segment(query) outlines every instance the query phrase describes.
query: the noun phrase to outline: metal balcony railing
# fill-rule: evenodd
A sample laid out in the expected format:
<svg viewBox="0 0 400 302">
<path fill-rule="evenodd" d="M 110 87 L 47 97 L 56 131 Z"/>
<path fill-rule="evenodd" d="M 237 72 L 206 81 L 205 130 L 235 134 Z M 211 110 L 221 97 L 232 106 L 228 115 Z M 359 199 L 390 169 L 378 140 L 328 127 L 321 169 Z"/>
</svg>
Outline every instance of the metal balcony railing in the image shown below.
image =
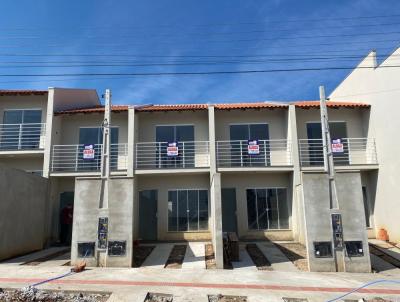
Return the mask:
<svg viewBox="0 0 400 302">
<path fill-rule="evenodd" d="M 378 164 L 375 139 L 371 138 L 344 138 L 339 141 L 342 144 L 343 152 L 333 152 L 334 164 L 342 166 L 353 165 Z M 323 143 L 322 139 L 299 139 L 299 148 L 300 162 L 303 167 L 312 166 L 323 166 L 324 162 Z"/>
<path fill-rule="evenodd" d="M 136 169 L 174 169 L 202 168 L 209 167 L 210 163 L 209 141 L 186 141 L 184 142 L 177 142 L 175 152 L 171 152 L 170 147 L 171 143 L 165 142 L 142 142 L 136 144 Z"/>
<path fill-rule="evenodd" d="M 96 172 L 100 171 L 101 167 L 102 143 L 93 145 L 94 154 L 92 159 L 85 159 L 83 155 L 84 145 L 54 145 L 52 151 L 51 172 Z M 110 149 L 110 165 L 111 171 L 122 171 L 127 170 L 127 158 L 128 150 L 127 144 L 111 144 Z"/>
<path fill-rule="evenodd" d="M 44 149 L 46 123 L 24 123 L 22 124 L 0 124 L 0 151 L 25 150 L 31 150 Z"/>
<path fill-rule="evenodd" d="M 251 152 L 249 149 L 249 141 L 245 140 L 221 141 L 217 141 L 217 166 L 222 168 L 227 167 L 258 167 L 281 166 L 288 166 L 292 165 L 291 143 L 283 139 L 281 140 L 258 140 L 256 145 L 258 146 L 256 151 Z"/>
</svg>

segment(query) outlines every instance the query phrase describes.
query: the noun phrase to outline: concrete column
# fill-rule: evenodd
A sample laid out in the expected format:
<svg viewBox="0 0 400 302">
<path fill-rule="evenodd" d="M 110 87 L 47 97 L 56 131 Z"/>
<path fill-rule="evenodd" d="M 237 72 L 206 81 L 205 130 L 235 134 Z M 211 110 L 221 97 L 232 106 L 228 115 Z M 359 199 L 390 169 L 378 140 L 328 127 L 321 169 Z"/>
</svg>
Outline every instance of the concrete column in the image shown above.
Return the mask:
<svg viewBox="0 0 400 302">
<path fill-rule="evenodd" d="M 215 255 L 216 267 L 222 269 L 224 264 L 223 261 L 223 245 L 222 222 L 222 215 L 221 192 L 221 174 L 217 172 L 216 150 L 215 131 L 215 109 L 212 104 L 208 109 L 209 123 L 210 165 L 210 182 L 211 216 L 211 223 L 212 227 L 211 231 L 212 235 L 212 241 Z"/>
<path fill-rule="evenodd" d="M 51 159 L 51 155 L 53 128 L 54 105 L 55 88 L 48 87 L 48 92 L 47 110 L 46 117 L 46 127 L 45 144 L 44 149 L 43 172 L 43 177 L 48 178 L 49 176 L 50 167 Z"/>
<path fill-rule="evenodd" d="M 128 166 L 127 169 L 127 173 L 128 177 L 133 177 L 134 175 L 134 166 L 136 165 L 135 160 L 135 109 L 132 105 L 132 107 L 129 107 L 128 112 L 128 147 L 127 162 Z"/>
<path fill-rule="evenodd" d="M 288 142 L 290 143 L 293 168 L 293 196 L 292 200 L 293 204 L 292 209 L 292 226 L 294 239 L 304 244 L 306 243 L 305 234 L 304 202 L 301 180 L 301 170 L 299 154 L 299 147 L 298 142 L 297 129 L 296 110 L 295 105 L 289 105 L 288 116 Z"/>
</svg>

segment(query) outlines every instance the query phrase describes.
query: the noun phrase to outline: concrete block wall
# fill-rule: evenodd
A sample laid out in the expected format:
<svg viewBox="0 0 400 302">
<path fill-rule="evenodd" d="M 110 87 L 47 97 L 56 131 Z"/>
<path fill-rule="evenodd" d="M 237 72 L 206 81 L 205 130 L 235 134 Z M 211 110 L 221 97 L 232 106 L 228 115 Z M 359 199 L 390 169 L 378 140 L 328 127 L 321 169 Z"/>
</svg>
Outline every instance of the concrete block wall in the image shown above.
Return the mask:
<svg viewBox="0 0 400 302">
<path fill-rule="evenodd" d="M 45 218 L 48 186 L 48 180 L 42 177 L 0 165 L 0 228 L 1 232 L 0 239 L 0 260 L 42 249 L 45 241 Z"/>
<path fill-rule="evenodd" d="M 332 241 L 333 232 L 330 217 L 332 213 L 342 213 L 343 235 L 344 241 L 351 241 L 355 240 L 363 242 L 364 256 L 348 258 L 344 249 L 345 259 L 344 269 L 348 272 L 370 272 L 371 268 L 370 263 L 363 202 L 361 187 L 361 177 L 359 172 L 348 172 L 346 173 L 337 173 L 336 178 L 339 206 L 339 210 L 330 210 L 329 205 L 329 196 L 328 175 L 321 173 L 303 173 L 304 208 L 306 227 L 306 244 L 310 271 L 319 271 L 332 272 L 336 270 L 335 263 L 332 258 L 316 258 L 314 252 L 314 241 Z"/>
</svg>

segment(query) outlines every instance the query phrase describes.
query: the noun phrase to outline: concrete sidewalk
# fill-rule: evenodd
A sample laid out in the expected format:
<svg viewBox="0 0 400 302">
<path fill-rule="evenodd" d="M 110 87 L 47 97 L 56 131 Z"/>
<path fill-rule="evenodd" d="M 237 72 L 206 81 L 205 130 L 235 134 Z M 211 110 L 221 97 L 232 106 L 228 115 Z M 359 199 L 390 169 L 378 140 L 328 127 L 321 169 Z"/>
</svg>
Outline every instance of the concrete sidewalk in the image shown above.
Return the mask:
<svg viewBox="0 0 400 302">
<path fill-rule="evenodd" d="M 306 298 L 310 301 L 327 301 L 367 282 L 379 279 L 395 279 L 400 280 L 400 274 L 363 274 L 329 273 L 287 272 L 266 271 L 224 270 L 210 270 L 188 269 L 177 271 L 173 269 L 155 269 L 147 268 L 143 269 L 89 268 L 87 271 L 48 283 L 39 287 L 45 289 L 57 289 L 81 291 L 99 291 L 115 293 L 112 301 L 143 301 L 145 294 L 149 292 L 169 293 L 174 295 L 174 301 L 206 301 L 208 294 L 243 295 L 248 297 L 248 301 L 282 301 L 282 297 Z M 8 265 L 0 266 L 0 287 L 22 287 L 45 279 L 63 274 L 69 271 L 69 267 L 47 267 L 13 266 L 12 271 Z M 381 297 L 400 302 L 400 285 L 385 283 L 387 284 L 377 284 L 360 293 L 351 295 L 353 299 L 365 297 Z"/>
</svg>

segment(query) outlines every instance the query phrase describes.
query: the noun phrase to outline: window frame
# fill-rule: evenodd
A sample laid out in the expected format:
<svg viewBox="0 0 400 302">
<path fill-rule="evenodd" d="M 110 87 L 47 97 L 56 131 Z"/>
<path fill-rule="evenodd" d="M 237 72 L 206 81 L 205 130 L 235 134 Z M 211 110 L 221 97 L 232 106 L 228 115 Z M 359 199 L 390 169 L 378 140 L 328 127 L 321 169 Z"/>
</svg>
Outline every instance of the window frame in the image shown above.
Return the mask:
<svg viewBox="0 0 400 302">
<path fill-rule="evenodd" d="M 170 188 L 172 189 L 167 189 L 167 209 L 166 214 L 167 228 L 167 232 L 170 233 L 192 233 L 209 232 L 210 230 L 209 222 L 210 206 L 210 193 L 208 188 L 180 188 L 174 189 L 176 188 Z M 197 211 L 199 214 L 199 204 L 200 206 L 199 199 L 199 192 L 202 191 L 206 191 L 207 193 L 207 229 L 203 230 L 199 229 L 200 223 L 200 218 L 198 215 L 197 223 L 198 227 L 197 230 L 190 230 L 189 227 L 189 220 L 188 218 L 187 224 L 188 230 L 184 231 L 179 231 L 178 228 L 179 228 L 177 223 L 177 230 L 170 230 L 169 221 L 169 211 L 168 207 L 169 199 L 169 193 L 174 191 L 177 192 L 177 197 L 179 191 L 193 191 L 193 190 L 197 191 Z M 179 216 L 177 216 L 178 220 Z M 177 208 L 178 210 L 178 205 Z"/>
<path fill-rule="evenodd" d="M 266 231 L 274 231 L 291 230 L 291 210 L 289 207 L 289 187 L 277 186 L 273 187 L 245 187 L 246 205 L 247 231 L 253 232 Z M 268 190 L 271 189 L 275 190 L 276 194 L 277 202 L 278 224 L 278 228 L 269 228 L 270 222 L 268 218 L 268 228 L 264 229 L 265 228 L 259 228 L 258 215 L 257 193 L 256 196 L 256 208 L 257 229 L 250 229 L 249 227 L 248 214 L 248 209 L 247 190 L 263 190 L 267 191 Z M 279 199 L 277 191 L 279 189 L 285 189 L 286 191 L 286 203 L 288 215 L 288 227 L 290 228 L 280 228 L 281 222 L 280 223 L 279 206 Z"/>
</svg>

